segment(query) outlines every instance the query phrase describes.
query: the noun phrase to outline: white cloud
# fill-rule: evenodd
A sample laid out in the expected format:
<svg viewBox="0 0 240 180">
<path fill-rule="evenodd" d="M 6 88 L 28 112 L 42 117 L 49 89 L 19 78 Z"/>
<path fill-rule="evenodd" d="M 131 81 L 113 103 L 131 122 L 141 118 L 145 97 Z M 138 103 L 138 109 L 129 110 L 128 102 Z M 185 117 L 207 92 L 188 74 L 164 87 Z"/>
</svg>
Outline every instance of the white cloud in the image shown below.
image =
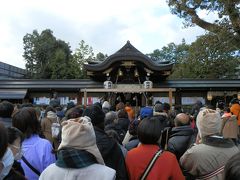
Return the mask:
<svg viewBox="0 0 240 180">
<path fill-rule="evenodd" d="M 97 0 L 90 0 L 86 1 L 80 0 L 43 0 L 39 1 L 27 0 L 10 0 L 2 1 L 0 8 L 0 31 L 1 35 L 0 48 L 0 61 L 1 61 L 24 68 L 25 63 L 22 58 L 23 50 L 23 45 L 22 38 L 27 33 L 31 33 L 36 28 L 39 32 L 48 28 L 54 31 L 54 36 L 67 42 L 69 42 L 73 51 L 81 40 L 92 46 L 95 52 L 103 52 L 109 55 L 119 49 L 129 40 L 138 49 L 144 53 L 152 52 L 155 49 L 159 49 L 163 46 L 171 42 L 180 43 L 183 37 L 188 42 L 193 41 L 197 35 L 202 34 L 204 31 L 198 28 L 182 29 L 181 19 L 171 14 L 165 0 L 124 0 L 120 1 L 106 0 L 99 1 Z"/>
</svg>

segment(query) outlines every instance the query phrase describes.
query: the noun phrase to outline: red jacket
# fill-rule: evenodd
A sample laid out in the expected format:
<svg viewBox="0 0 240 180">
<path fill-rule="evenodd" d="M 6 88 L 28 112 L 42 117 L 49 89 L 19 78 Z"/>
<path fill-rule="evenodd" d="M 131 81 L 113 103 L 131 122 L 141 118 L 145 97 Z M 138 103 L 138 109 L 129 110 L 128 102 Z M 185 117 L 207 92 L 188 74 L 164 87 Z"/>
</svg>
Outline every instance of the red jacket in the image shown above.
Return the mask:
<svg viewBox="0 0 240 180">
<path fill-rule="evenodd" d="M 126 160 L 126 165 L 130 180 L 139 180 L 143 172 L 159 148 L 157 145 L 143 145 L 143 144 L 138 147 L 131 150 L 127 153 Z M 148 175 L 146 179 L 149 180 L 165 180 L 169 179 L 174 180 L 183 180 L 185 179 L 180 168 L 177 160 L 174 154 L 170 153 L 171 152 L 164 151 L 159 157 Z"/>
</svg>

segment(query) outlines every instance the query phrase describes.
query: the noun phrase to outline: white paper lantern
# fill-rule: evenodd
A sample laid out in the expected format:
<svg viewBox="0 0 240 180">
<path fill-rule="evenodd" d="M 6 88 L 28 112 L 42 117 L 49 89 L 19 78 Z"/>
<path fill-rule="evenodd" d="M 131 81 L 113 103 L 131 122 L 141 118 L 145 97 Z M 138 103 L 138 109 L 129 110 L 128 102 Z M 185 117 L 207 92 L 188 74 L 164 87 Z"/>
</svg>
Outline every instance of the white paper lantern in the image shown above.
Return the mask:
<svg viewBox="0 0 240 180">
<path fill-rule="evenodd" d="M 144 81 L 143 85 L 145 89 L 150 89 L 154 86 L 153 85 L 152 81 Z"/>
<path fill-rule="evenodd" d="M 111 89 L 113 87 L 113 83 L 110 81 L 105 81 L 104 84 L 104 88 L 107 89 Z"/>
</svg>

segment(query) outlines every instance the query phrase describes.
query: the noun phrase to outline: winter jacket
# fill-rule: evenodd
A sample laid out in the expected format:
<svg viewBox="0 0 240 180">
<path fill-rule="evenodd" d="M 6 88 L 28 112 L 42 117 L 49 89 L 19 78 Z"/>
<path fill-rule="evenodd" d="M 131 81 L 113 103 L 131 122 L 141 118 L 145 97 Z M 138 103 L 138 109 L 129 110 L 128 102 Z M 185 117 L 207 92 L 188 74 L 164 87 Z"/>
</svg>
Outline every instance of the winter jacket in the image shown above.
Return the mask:
<svg viewBox="0 0 240 180">
<path fill-rule="evenodd" d="M 50 118 L 48 117 L 44 118 L 41 122 L 41 126 L 43 134 L 46 139 L 50 141 L 54 148 L 57 149 L 60 143 L 59 143 L 58 139 L 52 137 L 52 131 L 51 127 L 53 123 L 57 123 L 57 116 Z"/>
<path fill-rule="evenodd" d="M 55 155 L 52 152 L 53 149 L 52 146 L 48 140 L 40 138 L 39 135 L 35 135 L 37 134 L 33 135 L 29 138 L 24 140 L 22 144 L 22 146 L 23 154 L 29 163 L 36 169 L 41 173 L 45 168 L 56 161 Z M 39 176 L 30 169 L 26 163 L 22 160 L 20 160 L 22 168 L 23 168 L 25 175 L 29 180 L 38 180 L 39 178 Z"/>
<path fill-rule="evenodd" d="M 223 167 L 232 156 L 239 152 L 239 150 L 234 144 L 232 140 L 228 139 L 224 139 L 223 137 L 219 136 L 207 136 L 202 139 L 202 144 L 200 144 L 193 146 L 185 152 L 183 156 L 180 159 L 180 164 L 184 171 L 196 177 L 202 176 L 211 173 L 220 168 Z M 210 180 L 223 180 L 223 171 L 209 179 Z"/>
<path fill-rule="evenodd" d="M 181 159 L 180 158 L 190 146 L 190 145 L 194 143 L 196 138 L 194 134 L 194 130 L 189 126 L 178 126 L 180 127 L 176 127 L 172 128 L 168 142 L 167 150 L 171 152 L 176 155 L 177 160 Z"/>
<path fill-rule="evenodd" d="M 239 132 L 239 130 L 236 116 L 234 115 L 233 115 L 229 117 L 222 117 L 222 134 L 224 138 L 228 138 L 237 139 Z"/>
<path fill-rule="evenodd" d="M 116 179 L 123 180 L 129 179 L 127 177 L 127 172 L 126 170 L 124 157 L 120 147 L 119 146 L 115 140 L 109 137 L 108 136 L 103 130 L 95 126 L 94 128 L 96 136 L 96 142 L 100 152 L 104 160 L 106 166 L 107 166 L 115 170 L 116 170 Z"/>
<path fill-rule="evenodd" d="M 82 168 L 63 168 L 59 167 L 54 164 L 52 164 L 44 170 L 41 175 L 39 179 L 40 180 L 95 180 L 99 179 L 106 180 L 114 180 L 115 178 L 115 171 L 112 169 L 103 165 L 97 164 L 93 164 L 89 166 Z"/>
<path fill-rule="evenodd" d="M 118 118 L 117 123 L 118 121 L 117 125 L 118 123 L 122 129 L 123 129 L 126 133 L 128 129 L 130 124 L 130 120 L 126 118 Z"/>
<path fill-rule="evenodd" d="M 134 137 L 130 138 L 129 142 L 125 145 L 125 147 L 128 151 L 132 149 L 137 147 L 140 141 L 139 140 L 137 136 L 132 136 Z"/>
<path fill-rule="evenodd" d="M 14 163 L 8 175 L 6 177 L 5 176 L 3 180 L 27 180 L 27 178 L 25 176 L 23 168 L 22 168 L 20 163 L 15 160 L 14 159 Z"/>
<path fill-rule="evenodd" d="M 155 154 L 159 149 L 160 148 L 156 145 L 148 145 L 142 144 L 136 148 L 133 149 L 128 152 L 126 158 L 126 164 L 129 176 L 129 179 L 134 180 L 139 180 L 142 174 L 151 160 Z M 169 179 L 174 180 L 183 180 L 185 179 L 182 173 L 176 158 L 175 155 L 170 152 L 165 151 L 159 156 L 146 178 L 146 180 L 165 180 Z"/>
</svg>

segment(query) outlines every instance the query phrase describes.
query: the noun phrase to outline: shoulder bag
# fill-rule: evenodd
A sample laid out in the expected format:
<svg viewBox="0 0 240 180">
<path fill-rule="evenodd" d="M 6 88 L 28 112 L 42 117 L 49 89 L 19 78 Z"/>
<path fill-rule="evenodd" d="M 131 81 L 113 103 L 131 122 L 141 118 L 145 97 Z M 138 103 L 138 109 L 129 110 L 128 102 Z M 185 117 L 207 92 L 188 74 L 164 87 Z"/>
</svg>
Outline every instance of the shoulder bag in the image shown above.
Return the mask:
<svg viewBox="0 0 240 180">
<path fill-rule="evenodd" d="M 150 162 L 147 166 L 143 173 L 142 174 L 140 178 L 140 180 L 145 180 L 152 168 L 156 161 L 163 151 L 160 149 L 155 153 L 155 154 Z"/>
<path fill-rule="evenodd" d="M 22 156 L 22 159 L 27 166 L 36 174 L 37 174 L 39 177 L 41 173 L 35 168 L 30 164 L 24 156 Z"/>
</svg>

